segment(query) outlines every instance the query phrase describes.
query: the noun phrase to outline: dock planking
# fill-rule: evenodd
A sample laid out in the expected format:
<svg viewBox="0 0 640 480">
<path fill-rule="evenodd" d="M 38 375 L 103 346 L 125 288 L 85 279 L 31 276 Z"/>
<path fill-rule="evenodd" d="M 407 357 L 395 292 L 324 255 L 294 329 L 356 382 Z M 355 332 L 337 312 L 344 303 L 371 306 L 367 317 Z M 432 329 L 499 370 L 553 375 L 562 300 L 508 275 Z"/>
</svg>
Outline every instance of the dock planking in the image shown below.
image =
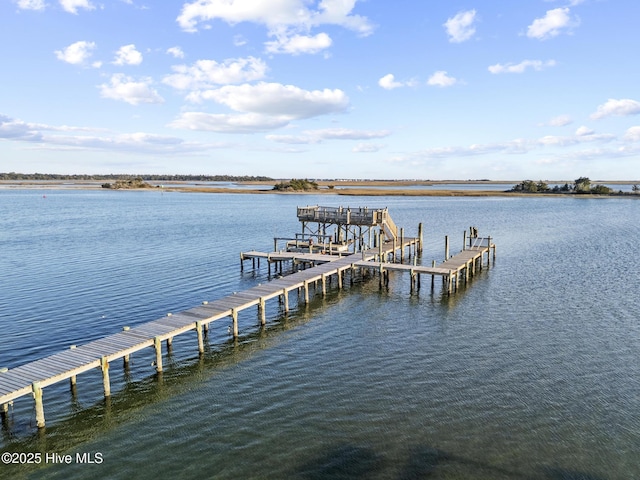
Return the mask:
<svg viewBox="0 0 640 480">
<path fill-rule="evenodd" d="M 398 249 L 402 262 L 405 249 L 413 247 L 415 253 L 422 249 L 422 226 L 419 227 L 419 238 L 405 238 L 401 228 L 400 238 L 382 238 L 395 226 L 385 212 L 384 221 L 375 246 L 360 244 L 359 250 L 344 254 L 313 253 L 314 246 L 309 241 L 309 252 L 259 252 L 254 250 L 240 254 L 241 265 L 247 260 L 261 259 L 266 260 L 270 268 L 271 263 L 291 262 L 293 273 L 275 278 L 268 282 L 180 312 L 172 313 L 152 321 L 132 327 L 125 327 L 117 333 L 14 368 L 0 370 L 0 414 L 6 415 L 10 404 L 16 399 L 31 394 L 35 401 L 36 425 L 40 428 L 45 426 L 42 388 L 68 379 L 75 386 L 77 375 L 96 369 L 102 369 L 105 398 L 110 396 L 109 363 L 122 358 L 127 364 L 130 355 L 147 348 L 154 348 L 156 355 L 155 368 L 158 373 L 162 371 L 162 341 L 170 343 L 174 337 L 192 331 L 196 332 L 198 351 L 203 354 L 203 328 L 206 332 L 212 322 L 231 317 L 233 326 L 228 328 L 234 337 L 238 337 L 238 312 L 257 305 L 263 326 L 265 322 L 266 301 L 279 297 L 287 312 L 289 308 L 289 293 L 305 291 L 299 302 L 309 303 L 309 288 L 322 282 L 322 294 L 326 295 L 326 280 L 337 276 L 337 286 L 341 289 L 345 270 L 370 269 L 380 272 L 381 280 L 388 284 L 388 271 L 411 272 L 412 286 L 416 277 L 418 287 L 420 274 L 438 275 L 444 278 L 449 295 L 458 283 L 461 272 L 466 272 L 465 280 L 487 253 L 487 263 L 492 247 L 495 260 L 495 246 L 489 239 L 469 238 L 469 246 L 457 255 L 449 258 L 447 238 L 445 260 L 438 266 L 409 265 L 395 262 Z M 367 216 L 356 217 L 360 223 Z M 302 264 L 302 269 L 295 268 Z"/>
</svg>

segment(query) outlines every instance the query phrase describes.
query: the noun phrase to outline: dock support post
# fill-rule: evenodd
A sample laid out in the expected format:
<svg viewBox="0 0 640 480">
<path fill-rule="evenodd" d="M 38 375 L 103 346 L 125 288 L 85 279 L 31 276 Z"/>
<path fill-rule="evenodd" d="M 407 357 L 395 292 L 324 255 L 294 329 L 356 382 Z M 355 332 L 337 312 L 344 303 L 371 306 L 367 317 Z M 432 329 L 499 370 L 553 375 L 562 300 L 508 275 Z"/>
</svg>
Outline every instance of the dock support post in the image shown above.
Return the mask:
<svg viewBox="0 0 640 480">
<path fill-rule="evenodd" d="M 241 272 L 245 271 L 244 270 L 244 257 L 242 253 L 240 255 L 240 260 Z"/>
<path fill-rule="evenodd" d="M 434 282 L 435 276 L 433 273 L 431 276 L 431 288 L 433 291 L 434 287 Z M 436 265 L 436 261 L 434 260 L 432 260 L 432 267 L 435 267 Z"/>
<path fill-rule="evenodd" d="M 200 354 L 204 353 L 204 344 L 203 333 L 202 322 L 200 321 L 196 321 L 195 323 L 195 327 L 197 335 L 198 346 L 198 350 Z"/>
<path fill-rule="evenodd" d="M 466 249 L 466 245 L 467 239 L 466 241 L 467 235 L 466 229 L 463 233 L 463 251 L 467 250 Z"/>
<path fill-rule="evenodd" d="M 74 375 L 70 377 L 70 386 L 72 390 L 75 386 L 77 381 L 76 375 Z M 71 350 L 76 349 L 76 345 L 71 345 L 70 348 Z"/>
<path fill-rule="evenodd" d="M 404 247 L 405 249 L 404 242 L 404 228 L 400 228 L 400 260 L 402 264 L 404 261 Z"/>
<path fill-rule="evenodd" d="M 288 293 L 286 289 L 283 289 L 283 293 L 282 294 L 284 302 L 284 311 L 287 312 L 289 311 L 289 304 L 288 297 Z"/>
<path fill-rule="evenodd" d="M 266 306 L 265 299 L 261 296 L 259 306 L 261 322 L 261 326 L 266 324 Z"/>
<path fill-rule="evenodd" d="M 419 222 L 418 229 L 418 253 L 422 254 L 423 248 L 423 224 Z"/>
<path fill-rule="evenodd" d="M 445 261 L 449 259 L 449 237 L 447 236 L 445 236 Z"/>
<path fill-rule="evenodd" d="M 343 279 L 342 276 L 342 272 L 338 267 L 337 274 L 338 288 L 341 289 L 342 289 L 342 283 Z"/>
<path fill-rule="evenodd" d="M 158 372 L 162 372 L 163 368 L 162 359 L 162 344 L 160 338 L 156 336 L 154 339 L 154 344 L 156 356 L 156 371 Z"/>
<path fill-rule="evenodd" d="M 43 393 L 41 388 L 39 382 L 32 382 L 32 391 L 35 403 L 36 424 L 38 428 L 45 428 L 45 421 L 43 403 Z"/>
<path fill-rule="evenodd" d="M 325 296 L 326 296 L 326 275 L 324 274 L 323 273 L 321 277 L 322 289 L 322 295 Z"/>
<path fill-rule="evenodd" d="M 303 283 L 304 289 L 304 299 L 305 305 L 308 305 L 309 301 L 309 287 L 308 282 L 306 279 Z"/>
<path fill-rule="evenodd" d="M 232 309 L 233 330 L 233 335 L 235 339 L 239 336 L 238 331 L 238 313 L 236 308 Z"/>
<path fill-rule="evenodd" d="M 103 376 L 103 382 L 104 394 L 105 398 L 110 396 L 110 388 L 109 367 L 109 363 L 106 356 L 101 356 L 101 368 Z"/>
<path fill-rule="evenodd" d="M 130 359 L 130 355 L 128 354 L 123 356 L 123 366 L 125 369 L 126 370 L 128 368 Z M 129 331 L 130 329 L 130 327 L 128 326 L 124 326 L 122 330 L 125 331 Z"/>
<path fill-rule="evenodd" d="M 487 247 L 487 266 L 491 265 L 490 264 L 490 259 L 491 243 L 491 239 L 490 235 L 487 239 L 488 244 Z"/>
</svg>

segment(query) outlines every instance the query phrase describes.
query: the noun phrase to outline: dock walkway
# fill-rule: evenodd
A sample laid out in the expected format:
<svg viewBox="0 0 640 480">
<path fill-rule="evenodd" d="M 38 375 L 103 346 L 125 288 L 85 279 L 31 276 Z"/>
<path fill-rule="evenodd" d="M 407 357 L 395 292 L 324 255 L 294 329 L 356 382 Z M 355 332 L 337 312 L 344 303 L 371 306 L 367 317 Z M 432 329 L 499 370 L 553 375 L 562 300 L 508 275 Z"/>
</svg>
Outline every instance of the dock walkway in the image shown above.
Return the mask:
<svg viewBox="0 0 640 480">
<path fill-rule="evenodd" d="M 308 207 L 298 210 L 306 232 L 301 239 L 307 242 L 310 252 L 291 252 L 283 251 L 268 253 L 253 251 L 240 253 L 241 267 L 245 260 L 267 260 L 271 277 L 270 264 L 277 263 L 282 274 L 282 264 L 287 261 L 291 262 L 293 272 L 243 291 L 210 302 L 133 327 L 124 327 L 120 332 L 11 369 L 0 368 L 0 414 L 4 418 L 14 400 L 27 395 L 34 395 L 36 423 L 39 428 L 45 427 L 43 400 L 43 388 L 68 379 L 75 386 L 77 376 L 95 368 L 101 368 L 105 398 L 111 395 L 109 372 L 110 363 L 121 358 L 127 363 L 130 355 L 149 347 L 155 348 L 155 369 L 160 373 L 163 369 L 162 341 L 170 345 L 173 338 L 186 332 L 195 331 L 199 353 L 204 353 L 204 336 L 212 322 L 224 318 L 232 317 L 231 333 L 238 338 L 238 313 L 257 305 L 261 324 L 266 324 L 266 301 L 278 297 L 285 312 L 289 311 L 289 293 L 294 290 L 304 295 L 297 302 L 309 303 L 310 286 L 317 288 L 320 282 L 322 295 L 327 295 L 327 281 L 336 276 L 338 288 L 342 288 L 344 272 L 358 268 L 376 270 L 388 285 L 389 271 L 411 272 L 412 288 L 415 280 L 419 288 L 420 274 L 432 275 L 432 287 L 434 275 L 442 276 L 448 293 L 458 286 L 462 272 L 466 281 L 476 268 L 481 265 L 486 252 L 488 264 L 492 248 L 495 261 L 495 247 L 490 238 L 470 238 L 462 252 L 449 258 L 448 236 L 445 241 L 445 260 L 438 265 L 427 266 L 403 264 L 405 249 L 413 247 L 414 253 L 422 251 L 422 224 L 419 225 L 419 238 L 405 238 L 402 229 L 398 230 L 386 211 L 329 209 L 324 207 Z M 313 253 L 312 237 L 324 239 L 326 226 L 334 218 L 353 223 L 351 230 L 340 223 L 333 239 L 338 243 L 353 245 L 354 251 L 344 255 L 332 255 L 332 241 L 322 247 L 321 253 Z M 367 235 L 370 241 L 373 236 L 371 229 L 375 224 L 379 227 L 376 245 L 364 241 Z M 321 228 L 309 230 L 308 223 L 312 217 L 321 222 Z M 295 271 L 300 264 L 304 269 Z M 357 230 L 358 237 L 351 240 Z M 362 225 L 370 225 L 362 231 Z M 398 252 L 400 263 L 396 263 Z"/>
</svg>

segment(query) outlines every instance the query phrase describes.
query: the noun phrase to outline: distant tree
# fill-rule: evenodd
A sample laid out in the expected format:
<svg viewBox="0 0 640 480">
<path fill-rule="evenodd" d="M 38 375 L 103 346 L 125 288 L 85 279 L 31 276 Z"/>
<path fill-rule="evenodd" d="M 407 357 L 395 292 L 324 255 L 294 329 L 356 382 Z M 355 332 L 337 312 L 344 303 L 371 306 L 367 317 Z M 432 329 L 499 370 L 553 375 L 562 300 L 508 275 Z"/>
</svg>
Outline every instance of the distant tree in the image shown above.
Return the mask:
<svg viewBox="0 0 640 480">
<path fill-rule="evenodd" d="M 574 185 L 574 189 L 576 193 L 588 193 L 590 192 L 591 182 L 589 178 L 587 177 L 581 177 L 577 179 L 576 178 Z"/>
<path fill-rule="evenodd" d="M 632 187 L 632 192 L 634 192 L 636 194 L 640 193 L 640 186 L 638 184 L 634 184 Z"/>
<path fill-rule="evenodd" d="M 591 188 L 590 192 L 594 194 L 599 194 L 604 195 L 611 194 L 613 193 L 613 189 L 603 185 L 595 185 Z"/>
<path fill-rule="evenodd" d="M 535 182 L 531 180 L 526 180 L 516 185 L 510 190 L 513 192 L 536 193 L 543 193 L 551 191 L 547 183 L 540 180 L 539 182 Z"/>
</svg>

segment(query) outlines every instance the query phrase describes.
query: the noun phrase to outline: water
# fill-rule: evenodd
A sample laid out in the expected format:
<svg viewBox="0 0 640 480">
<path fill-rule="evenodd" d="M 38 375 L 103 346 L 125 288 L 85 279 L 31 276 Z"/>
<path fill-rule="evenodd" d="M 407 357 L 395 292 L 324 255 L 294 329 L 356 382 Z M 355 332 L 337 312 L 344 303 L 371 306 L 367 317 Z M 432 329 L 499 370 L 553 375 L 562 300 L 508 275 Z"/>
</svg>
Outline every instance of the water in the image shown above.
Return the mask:
<svg viewBox="0 0 640 480">
<path fill-rule="evenodd" d="M 76 396 L 71 395 L 67 381 L 44 389 L 46 432 L 35 430 L 32 398 L 17 399 L 0 436 L 1 451 L 72 454 L 73 464 L 0 467 L 0 478 L 297 478 L 302 479 L 341 478 L 624 479 L 640 477 L 640 353 L 638 241 L 640 237 L 640 204 L 632 199 L 542 198 L 370 198 L 348 198 L 353 206 L 388 207 L 395 222 L 413 236 L 420 221 L 425 224 L 424 264 L 443 259 L 444 235 L 450 235 L 453 253 L 461 248 L 462 232 L 472 224 L 497 241 L 497 260 L 451 297 L 443 296 L 438 280 L 433 293 L 427 276 L 418 295 L 410 293 L 408 276 L 392 275 L 389 288 L 380 291 L 377 279 L 361 280 L 339 292 L 333 284 L 326 298 L 314 294 L 310 307 L 298 306 L 285 316 L 275 299 L 267 302 L 267 327 L 261 330 L 255 308 L 240 312 L 240 340 L 229 339 L 226 319 L 212 325 L 204 356 L 198 357 L 195 333 L 177 336 L 160 379 L 153 371 L 153 349 L 134 354 L 127 373 L 117 361 L 111 365 L 112 398 L 103 401 L 100 371 L 79 375 Z M 240 274 L 238 252 L 251 249 L 270 250 L 273 238 L 297 232 L 296 205 L 336 205 L 343 199 L 304 195 L 214 195 L 177 192 L 0 191 L 0 365 L 9 368 L 153 319 L 268 281 L 265 268 Z M 75 453 L 93 455 L 99 451 L 102 464 L 76 464 Z"/>
</svg>

